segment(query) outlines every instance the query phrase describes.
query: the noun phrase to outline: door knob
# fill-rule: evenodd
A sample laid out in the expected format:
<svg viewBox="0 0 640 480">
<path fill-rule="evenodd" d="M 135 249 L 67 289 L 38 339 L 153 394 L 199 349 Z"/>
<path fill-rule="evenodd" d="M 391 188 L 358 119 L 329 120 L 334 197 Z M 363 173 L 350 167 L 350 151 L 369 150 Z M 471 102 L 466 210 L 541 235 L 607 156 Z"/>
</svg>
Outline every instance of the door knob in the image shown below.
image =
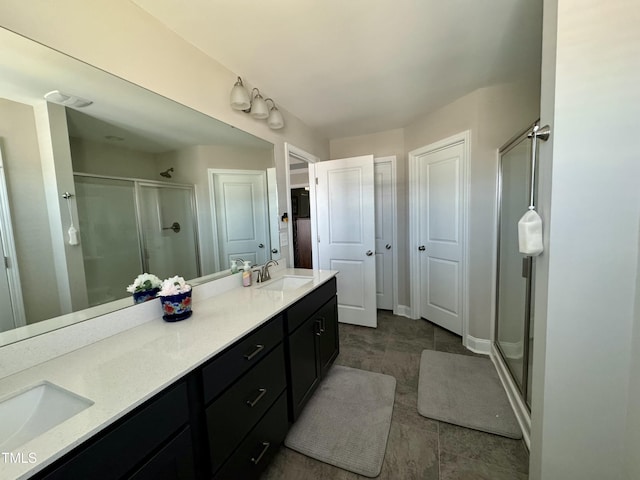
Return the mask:
<svg viewBox="0 0 640 480">
<path fill-rule="evenodd" d="M 423 245 L 422 245 L 418 247 L 418 250 L 421 251 L 425 251 L 426 249 L 427 248 Z"/>
<path fill-rule="evenodd" d="M 374 253 L 370 250 L 369 249 L 366 253 L 367 256 L 372 256 L 373 254 Z"/>
<path fill-rule="evenodd" d="M 264 244 L 261 243 L 257 246 L 260 248 L 264 248 Z"/>
<path fill-rule="evenodd" d="M 385 248 L 388 250 L 392 249 L 391 248 L 391 245 L 390 244 L 386 244 Z"/>
</svg>

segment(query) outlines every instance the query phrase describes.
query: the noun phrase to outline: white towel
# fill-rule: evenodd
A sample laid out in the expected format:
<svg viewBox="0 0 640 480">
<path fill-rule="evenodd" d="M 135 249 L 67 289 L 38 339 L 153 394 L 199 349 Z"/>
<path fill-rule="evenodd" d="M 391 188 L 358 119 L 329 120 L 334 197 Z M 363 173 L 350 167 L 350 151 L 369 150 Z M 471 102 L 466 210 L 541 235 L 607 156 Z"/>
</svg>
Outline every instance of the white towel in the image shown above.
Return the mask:
<svg viewBox="0 0 640 480">
<path fill-rule="evenodd" d="M 535 210 L 531 209 L 525 213 L 518 223 L 518 231 L 519 249 L 520 253 L 531 256 L 537 256 L 543 252 L 542 227 L 542 220 L 538 213 Z"/>
</svg>

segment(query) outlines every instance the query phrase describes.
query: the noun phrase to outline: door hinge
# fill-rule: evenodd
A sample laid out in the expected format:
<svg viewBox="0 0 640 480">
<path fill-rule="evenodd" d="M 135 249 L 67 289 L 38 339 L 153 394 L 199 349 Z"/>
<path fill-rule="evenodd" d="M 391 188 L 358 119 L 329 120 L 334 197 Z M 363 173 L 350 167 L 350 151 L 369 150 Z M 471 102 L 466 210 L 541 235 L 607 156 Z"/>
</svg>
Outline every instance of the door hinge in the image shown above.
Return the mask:
<svg viewBox="0 0 640 480">
<path fill-rule="evenodd" d="M 9 269 L 9 258 L 6 256 L 2 257 L 4 258 L 4 264 L 6 269 Z"/>
<path fill-rule="evenodd" d="M 318 177 L 315 177 L 315 184 L 318 185 Z"/>
<path fill-rule="evenodd" d="M 320 243 L 320 237 L 318 234 L 317 239 L 317 243 Z"/>
</svg>

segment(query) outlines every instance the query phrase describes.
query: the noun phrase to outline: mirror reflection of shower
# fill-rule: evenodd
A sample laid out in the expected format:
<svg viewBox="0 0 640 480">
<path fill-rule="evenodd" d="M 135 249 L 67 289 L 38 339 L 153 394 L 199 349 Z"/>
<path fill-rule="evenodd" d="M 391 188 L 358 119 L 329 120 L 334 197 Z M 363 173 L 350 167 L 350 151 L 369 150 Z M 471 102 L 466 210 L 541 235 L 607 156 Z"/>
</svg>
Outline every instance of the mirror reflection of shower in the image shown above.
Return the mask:
<svg viewBox="0 0 640 480">
<path fill-rule="evenodd" d="M 174 172 L 174 168 L 172 167 L 162 172 L 160 172 L 160 176 L 167 178 L 172 178 L 171 172 Z"/>
</svg>

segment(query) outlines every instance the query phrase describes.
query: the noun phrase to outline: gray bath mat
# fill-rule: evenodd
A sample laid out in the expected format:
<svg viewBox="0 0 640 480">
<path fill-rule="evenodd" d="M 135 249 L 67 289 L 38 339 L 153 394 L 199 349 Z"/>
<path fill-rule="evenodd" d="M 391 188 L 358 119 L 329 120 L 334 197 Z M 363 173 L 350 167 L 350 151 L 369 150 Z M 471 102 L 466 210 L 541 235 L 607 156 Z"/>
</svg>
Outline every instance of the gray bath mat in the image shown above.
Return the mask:
<svg viewBox="0 0 640 480">
<path fill-rule="evenodd" d="M 375 477 L 380 474 L 389 433 L 394 402 L 396 382 L 395 378 L 387 375 L 341 366 L 335 364 L 324 379 L 285 439 L 286 446 L 312 458 L 367 477 Z"/>
<path fill-rule="evenodd" d="M 418 392 L 418 412 L 423 416 L 450 423 L 515 439 L 521 438 L 522 434 L 506 394 L 493 364 L 490 359 L 434 351 L 424 350 L 421 357 Z"/>
</svg>

